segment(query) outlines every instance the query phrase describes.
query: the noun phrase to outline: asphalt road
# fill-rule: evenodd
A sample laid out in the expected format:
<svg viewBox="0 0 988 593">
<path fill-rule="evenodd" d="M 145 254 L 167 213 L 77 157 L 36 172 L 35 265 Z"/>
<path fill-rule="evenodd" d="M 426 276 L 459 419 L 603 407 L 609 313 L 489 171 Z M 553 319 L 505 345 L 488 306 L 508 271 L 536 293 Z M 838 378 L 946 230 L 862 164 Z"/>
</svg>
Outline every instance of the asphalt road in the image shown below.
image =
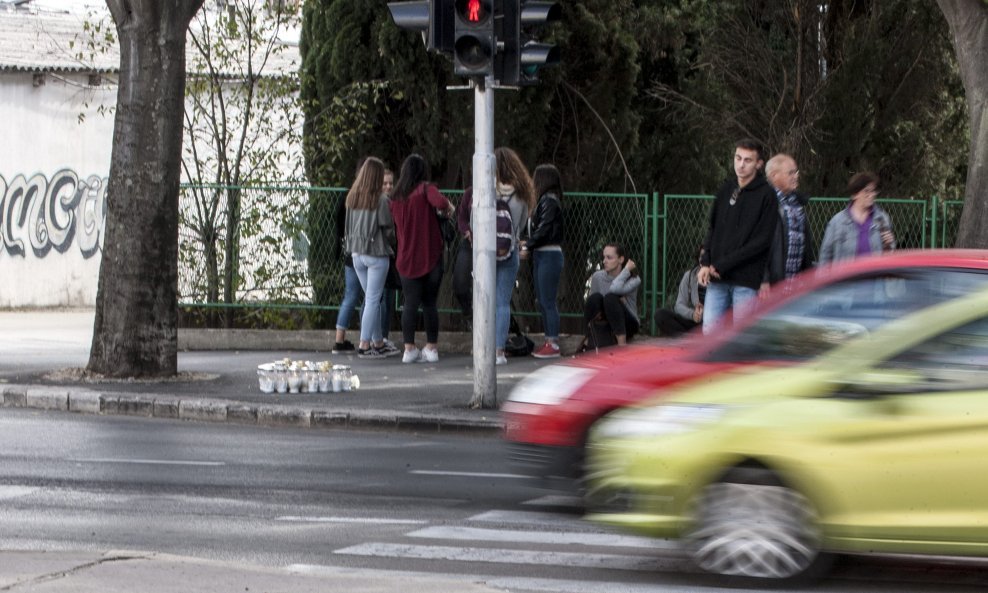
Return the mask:
<svg viewBox="0 0 988 593">
<path fill-rule="evenodd" d="M 264 566 L 289 566 L 331 579 L 341 568 L 450 575 L 515 591 L 554 591 L 574 593 L 717 591 L 722 583 L 692 572 L 674 544 L 626 536 L 581 521 L 577 500 L 544 490 L 505 466 L 500 442 L 494 437 L 417 435 L 405 433 L 294 430 L 0 409 L 0 544 L 1 550 L 144 550 Z M 988 587 L 988 567 L 896 559 L 847 561 L 813 591 L 975 591 Z"/>
</svg>

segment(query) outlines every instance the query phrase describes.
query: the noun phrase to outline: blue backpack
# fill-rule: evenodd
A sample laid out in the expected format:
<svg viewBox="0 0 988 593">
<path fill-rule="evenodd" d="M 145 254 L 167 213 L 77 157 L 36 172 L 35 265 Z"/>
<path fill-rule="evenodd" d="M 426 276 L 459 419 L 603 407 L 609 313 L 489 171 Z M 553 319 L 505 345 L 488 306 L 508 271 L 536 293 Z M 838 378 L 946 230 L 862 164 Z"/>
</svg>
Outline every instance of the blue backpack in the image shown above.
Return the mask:
<svg viewBox="0 0 988 593">
<path fill-rule="evenodd" d="M 504 198 L 499 195 L 495 199 L 496 205 L 496 261 L 502 261 L 506 260 L 512 255 L 514 248 L 514 231 L 511 211 L 509 207 L 509 202 L 513 197 L 510 195 Z"/>
</svg>

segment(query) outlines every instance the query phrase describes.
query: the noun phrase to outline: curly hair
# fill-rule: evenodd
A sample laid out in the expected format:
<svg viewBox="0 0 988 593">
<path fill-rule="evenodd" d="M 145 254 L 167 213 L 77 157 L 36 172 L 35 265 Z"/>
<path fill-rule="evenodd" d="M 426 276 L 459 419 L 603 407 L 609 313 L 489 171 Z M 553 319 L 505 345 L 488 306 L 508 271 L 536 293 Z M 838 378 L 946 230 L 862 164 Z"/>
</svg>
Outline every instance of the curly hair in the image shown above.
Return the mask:
<svg viewBox="0 0 988 593">
<path fill-rule="evenodd" d="M 496 159 L 496 178 L 499 183 L 510 185 L 515 189 L 516 194 L 528 207 L 530 217 L 535 209 L 537 198 L 533 182 L 525 166 L 515 151 L 506 147 L 498 147 L 494 152 Z"/>
</svg>

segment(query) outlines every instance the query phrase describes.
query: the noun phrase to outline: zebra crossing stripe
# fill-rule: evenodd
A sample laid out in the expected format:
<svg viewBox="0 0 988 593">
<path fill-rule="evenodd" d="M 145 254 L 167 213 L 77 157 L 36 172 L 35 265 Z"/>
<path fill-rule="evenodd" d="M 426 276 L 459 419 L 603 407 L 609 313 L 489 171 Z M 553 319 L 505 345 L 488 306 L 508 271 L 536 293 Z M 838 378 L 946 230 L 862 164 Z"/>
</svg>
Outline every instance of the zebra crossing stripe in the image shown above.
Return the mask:
<svg viewBox="0 0 988 593">
<path fill-rule="evenodd" d="M 636 571 L 660 571 L 668 566 L 668 558 L 664 563 L 659 559 L 642 556 L 609 554 L 579 553 L 493 548 L 454 547 L 450 546 L 429 546 L 383 543 L 366 543 L 335 550 L 334 554 L 361 556 L 493 563 L 499 564 L 546 565 L 562 567 L 571 567 Z"/>
<path fill-rule="evenodd" d="M 568 519 L 557 513 L 530 511 L 515 511 L 491 510 L 469 517 L 469 521 L 486 522 L 509 523 L 528 525 L 536 524 L 552 526 L 556 528 L 562 527 L 566 529 L 568 525 L 578 531 L 588 529 L 590 524 L 578 518 Z"/>
<path fill-rule="evenodd" d="M 612 547 L 625 547 L 679 551 L 680 547 L 675 542 L 642 537 L 603 533 L 553 532 L 541 532 L 518 530 L 507 530 L 465 527 L 453 527 L 433 526 L 406 533 L 408 537 L 451 540 L 467 540 L 487 542 L 507 542 L 530 543 L 553 545 L 578 545 Z"/>
<path fill-rule="evenodd" d="M 335 523 L 364 524 L 401 525 L 420 525 L 428 522 L 424 520 L 378 518 L 345 517 L 330 516 L 280 516 L 275 518 L 276 521 L 289 522 Z"/>
</svg>

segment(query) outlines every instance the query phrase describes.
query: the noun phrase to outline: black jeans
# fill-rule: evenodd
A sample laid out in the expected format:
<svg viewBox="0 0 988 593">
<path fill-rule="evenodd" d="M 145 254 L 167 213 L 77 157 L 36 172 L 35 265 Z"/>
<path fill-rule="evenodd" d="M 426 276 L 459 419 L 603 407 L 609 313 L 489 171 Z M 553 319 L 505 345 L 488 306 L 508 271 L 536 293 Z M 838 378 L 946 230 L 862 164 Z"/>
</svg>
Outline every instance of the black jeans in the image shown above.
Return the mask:
<svg viewBox="0 0 988 593">
<path fill-rule="evenodd" d="M 464 318 L 468 323 L 472 323 L 472 299 L 473 279 L 472 275 L 473 267 L 471 242 L 464 238 L 460 242 L 455 258 L 452 273 L 453 292 L 460 306 Z"/>
<path fill-rule="evenodd" d="M 585 327 L 589 325 L 600 313 L 606 321 L 612 333 L 616 336 L 624 334 L 629 342 L 638 331 L 640 327 L 639 322 L 622 303 L 619 296 L 615 294 L 602 295 L 601 293 L 593 293 L 587 299 L 584 313 Z"/>
<path fill-rule="evenodd" d="M 668 309 L 659 309 L 655 311 L 654 316 L 657 328 L 660 336 L 669 337 L 678 336 L 698 326 L 699 323 L 684 317 Z"/>
<path fill-rule="evenodd" d="M 416 278 L 401 277 L 404 300 L 402 316 L 402 328 L 403 340 L 405 344 L 414 344 L 418 312 L 420 305 L 423 311 L 425 329 L 428 343 L 434 343 L 438 342 L 439 326 L 437 300 L 443 273 L 443 259 L 441 255 L 434 268 L 426 275 Z"/>
</svg>

